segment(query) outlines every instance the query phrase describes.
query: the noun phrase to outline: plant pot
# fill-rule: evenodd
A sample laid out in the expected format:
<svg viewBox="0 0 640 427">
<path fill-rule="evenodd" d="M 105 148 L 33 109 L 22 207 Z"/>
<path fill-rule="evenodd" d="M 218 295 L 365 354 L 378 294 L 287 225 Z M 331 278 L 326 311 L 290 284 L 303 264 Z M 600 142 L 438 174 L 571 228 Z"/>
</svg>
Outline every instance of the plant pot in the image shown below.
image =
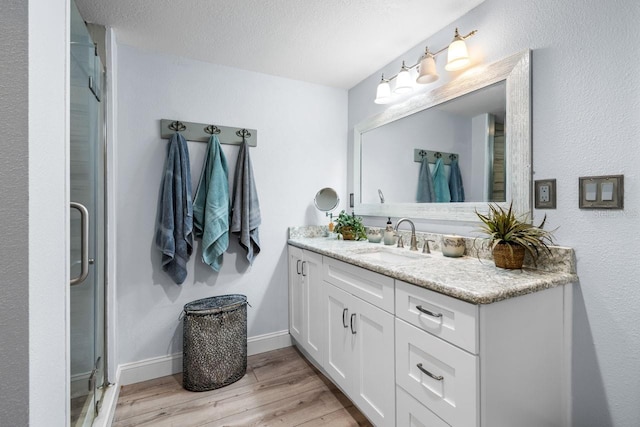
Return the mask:
<svg viewBox="0 0 640 427">
<path fill-rule="evenodd" d="M 356 238 L 354 230 L 350 227 L 342 227 L 340 232 L 341 236 L 342 234 L 343 240 L 355 240 Z"/>
<path fill-rule="evenodd" d="M 524 261 L 525 249 L 523 246 L 504 243 L 500 243 L 493 248 L 493 256 L 496 267 L 507 269 L 521 269 Z"/>
</svg>

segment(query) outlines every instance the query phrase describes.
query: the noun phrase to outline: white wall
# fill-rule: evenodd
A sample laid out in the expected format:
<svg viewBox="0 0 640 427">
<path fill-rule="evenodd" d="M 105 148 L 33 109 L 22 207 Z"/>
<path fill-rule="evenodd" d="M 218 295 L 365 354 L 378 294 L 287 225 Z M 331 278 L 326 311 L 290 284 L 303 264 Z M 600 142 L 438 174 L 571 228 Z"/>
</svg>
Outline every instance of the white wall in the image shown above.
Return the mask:
<svg viewBox="0 0 640 427">
<path fill-rule="evenodd" d="M 116 210 L 117 232 L 117 295 L 119 364 L 182 352 L 182 326 L 178 318 L 185 303 L 199 298 L 230 293 L 240 293 L 248 296 L 248 337 L 288 330 L 286 246 L 287 227 L 291 225 L 317 224 L 327 222 L 313 207 L 313 198 L 320 187 L 333 186 L 341 195 L 346 194 L 347 95 L 346 91 L 214 65 L 178 57 L 157 54 L 120 44 L 117 57 L 118 107 Z M 262 217 L 260 232 L 262 250 L 250 269 L 234 235 L 220 272 L 216 273 L 200 261 L 198 246 L 188 265 L 188 275 L 184 284 L 177 286 L 161 269 L 159 252 L 152 244 L 159 186 L 168 142 L 159 138 L 160 122 L 162 118 L 258 129 L 258 146 L 250 150 L 259 195 Z M 192 180 L 198 181 L 205 144 L 191 142 Z M 231 182 L 237 155 L 237 146 L 222 146 L 228 160 Z"/>
<path fill-rule="evenodd" d="M 3 35 L 0 39 L 0 88 L 0 117 L 12 124 L 5 129 L 4 141 L 0 146 L 0 222 L 3 226 L 0 235 L 3 243 L 0 247 L 0 270 L 2 274 L 0 285 L 2 296 L 0 300 L 0 371 L 3 377 L 0 383 L 0 410 L 3 420 L 11 425 L 27 425 L 29 408 L 28 359 L 23 356 L 29 351 L 28 270 L 28 242 L 25 238 L 28 232 L 28 216 L 24 214 L 28 209 L 28 160 L 28 4 L 19 0 L 10 0 L 3 4 L 0 19 Z"/>
<path fill-rule="evenodd" d="M 639 191 L 640 149 L 640 78 L 637 63 L 640 52 L 640 33 L 636 30 L 640 17 L 640 3 L 634 0 L 619 1 L 488 0 L 400 58 L 416 58 L 423 50 L 425 44 L 437 49 L 449 43 L 455 25 L 464 33 L 477 28 L 479 33 L 467 42 L 475 62 L 489 63 L 526 49 L 532 49 L 533 163 L 536 179 L 557 178 L 557 210 L 535 211 L 536 218 L 547 214 L 549 227 L 560 227 L 556 234 L 558 243 L 575 248 L 580 282 L 574 297 L 573 374 L 573 425 L 578 426 L 640 426 L 640 314 L 640 264 L 637 260 L 637 248 L 640 243 L 640 210 Z M 621 211 L 594 211 L 578 209 L 578 176 L 625 174 L 625 208 Z M 393 74 L 400 63 L 400 59 L 373 74 L 349 92 L 349 129 L 365 118 L 384 109 L 372 101 L 380 73 Z M 418 225 L 422 230 L 467 233 L 472 229 L 422 222 Z M 444 69 L 444 56 L 437 59 L 442 84 L 452 75 Z"/>
<path fill-rule="evenodd" d="M 65 0 L 29 0 L 29 192 L 20 192 L 22 199 L 29 201 L 29 277 L 29 426 L 64 426 L 68 419 L 68 337 L 66 332 L 68 327 L 68 218 L 69 214 L 68 183 L 68 89 L 69 33 L 68 20 L 69 2 Z M 16 349 L 15 359 L 28 357 Z M 20 141 L 11 141 L 12 145 L 23 146 Z M 6 425 L 26 425 L 8 421 Z M 1 424 L 6 421 L 3 410 Z M 18 305 L 10 310 L 20 310 Z M 24 219 L 25 212 L 19 218 Z"/>
</svg>

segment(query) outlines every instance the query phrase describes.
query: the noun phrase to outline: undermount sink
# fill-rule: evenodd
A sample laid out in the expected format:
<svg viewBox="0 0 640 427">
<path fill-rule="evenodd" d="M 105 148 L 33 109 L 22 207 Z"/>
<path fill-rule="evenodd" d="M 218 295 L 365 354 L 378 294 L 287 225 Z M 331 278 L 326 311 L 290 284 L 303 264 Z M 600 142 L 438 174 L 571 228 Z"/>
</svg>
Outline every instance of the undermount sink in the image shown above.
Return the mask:
<svg viewBox="0 0 640 427">
<path fill-rule="evenodd" d="M 374 249 L 365 252 L 359 253 L 358 256 L 369 260 L 393 263 L 399 263 L 427 258 L 429 256 L 415 252 L 410 252 L 405 249 L 396 249 L 382 247 Z"/>
</svg>

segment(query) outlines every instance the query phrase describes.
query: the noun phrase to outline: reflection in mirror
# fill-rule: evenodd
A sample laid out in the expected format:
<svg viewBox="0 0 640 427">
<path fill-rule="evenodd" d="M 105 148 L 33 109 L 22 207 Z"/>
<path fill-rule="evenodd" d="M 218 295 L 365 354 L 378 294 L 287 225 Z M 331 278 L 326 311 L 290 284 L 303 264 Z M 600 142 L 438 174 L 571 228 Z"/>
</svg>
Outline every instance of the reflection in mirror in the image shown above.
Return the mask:
<svg viewBox="0 0 640 427">
<path fill-rule="evenodd" d="M 506 110 L 506 82 L 502 81 L 373 129 L 363 133 L 361 137 L 361 203 L 378 203 L 380 191 L 384 192 L 388 203 L 437 202 L 435 198 L 428 200 L 418 197 L 419 185 L 424 186 L 424 180 L 420 184 L 422 161 L 427 163 L 423 166 L 429 168 L 429 175 L 433 176 L 439 152 L 443 167 L 442 171 L 448 190 L 452 171 L 452 160 L 457 159 L 464 197 L 451 201 L 470 202 L 505 201 L 504 175 L 505 171 L 505 145 L 504 122 Z M 441 190 L 437 185 L 433 191 L 437 192 Z M 449 191 L 451 197 L 454 188 Z"/>
<path fill-rule="evenodd" d="M 353 173 L 355 210 L 359 215 L 408 217 L 452 221 L 476 222 L 475 210 L 485 210 L 488 202 L 496 202 L 506 206 L 512 202 L 515 210 L 522 213 L 531 213 L 531 193 L 530 50 L 487 65 L 477 66 L 442 86 L 410 98 L 402 104 L 395 105 L 357 125 L 354 130 L 354 158 Z M 425 181 L 430 175 L 433 194 L 427 195 Z M 449 187 L 452 168 L 460 172 L 453 175 L 455 188 Z M 385 195 L 385 203 L 379 196 L 379 190 Z"/>
<path fill-rule="evenodd" d="M 314 199 L 314 202 L 317 209 L 321 211 L 327 212 L 331 211 L 337 207 L 339 203 L 339 198 L 337 192 L 332 188 L 327 187 L 318 191 Z"/>
</svg>

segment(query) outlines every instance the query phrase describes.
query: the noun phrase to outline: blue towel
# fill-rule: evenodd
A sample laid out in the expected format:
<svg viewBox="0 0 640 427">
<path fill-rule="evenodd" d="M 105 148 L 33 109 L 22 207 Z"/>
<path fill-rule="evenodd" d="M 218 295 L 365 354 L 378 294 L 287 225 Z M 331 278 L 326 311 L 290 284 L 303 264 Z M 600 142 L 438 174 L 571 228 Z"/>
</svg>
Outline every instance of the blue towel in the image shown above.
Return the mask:
<svg viewBox="0 0 640 427">
<path fill-rule="evenodd" d="M 449 187 L 444 168 L 444 164 L 441 158 L 436 159 L 435 167 L 433 173 L 433 179 L 435 191 L 435 201 L 442 203 L 447 203 L 451 201 L 451 195 L 450 197 Z"/>
<path fill-rule="evenodd" d="M 458 160 L 457 158 L 454 158 L 451 163 L 450 175 L 449 180 L 449 187 L 451 198 L 451 202 L 465 202 L 465 196 L 463 184 L 460 170 Z"/>
<path fill-rule="evenodd" d="M 212 135 L 209 140 L 204 163 L 194 201 L 194 224 L 196 237 L 202 238 L 202 261 L 218 272 L 222 266 L 223 256 L 229 245 L 229 216 L 230 210 L 228 176 L 227 162 L 216 135 Z"/>
<path fill-rule="evenodd" d="M 247 252 L 247 259 L 251 265 L 254 258 L 260 251 L 260 247 L 258 228 L 261 223 L 261 217 L 259 204 L 251 162 L 249 155 L 249 145 L 244 139 L 239 151 L 234 180 L 232 209 L 231 232 L 239 234 L 239 242 Z"/>
<path fill-rule="evenodd" d="M 176 284 L 183 284 L 187 274 L 186 265 L 192 252 L 193 244 L 193 210 L 191 194 L 191 179 L 189 158 L 186 140 L 177 132 L 170 140 L 168 147 L 168 153 L 161 187 L 156 220 L 155 245 L 162 253 L 162 269 L 173 279 Z"/>
<path fill-rule="evenodd" d="M 419 177 L 417 195 L 417 203 L 427 203 L 435 201 L 435 193 L 433 179 L 429 168 L 429 164 L 427 159 L 425 155 L 422 160 L 419 173 Z"/>
</svg>

